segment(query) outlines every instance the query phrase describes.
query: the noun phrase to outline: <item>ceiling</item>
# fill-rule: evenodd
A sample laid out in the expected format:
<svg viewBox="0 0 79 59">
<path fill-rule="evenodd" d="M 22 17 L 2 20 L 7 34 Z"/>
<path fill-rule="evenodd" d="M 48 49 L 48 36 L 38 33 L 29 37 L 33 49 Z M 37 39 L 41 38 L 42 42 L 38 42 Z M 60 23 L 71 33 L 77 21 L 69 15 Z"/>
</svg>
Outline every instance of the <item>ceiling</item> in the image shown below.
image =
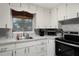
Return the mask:
<svg viewBox="0 0 79 59">
<path fill-rule="evenodd" d="M 48 8 L 50 9 L 62 4 L 62 3 L 34 3 L 32 4 L 37 5 L 41 7 Z M 64 4 L 65 3 L 63 3 L 63 4 Z"/>
</svg>

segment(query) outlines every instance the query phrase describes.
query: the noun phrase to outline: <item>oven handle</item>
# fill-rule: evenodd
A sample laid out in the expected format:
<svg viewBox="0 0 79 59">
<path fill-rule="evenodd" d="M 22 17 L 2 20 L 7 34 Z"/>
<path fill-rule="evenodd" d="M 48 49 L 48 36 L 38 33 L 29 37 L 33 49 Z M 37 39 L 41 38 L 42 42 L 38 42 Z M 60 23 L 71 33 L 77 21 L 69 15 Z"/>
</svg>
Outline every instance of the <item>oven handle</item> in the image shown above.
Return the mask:
<svg viewBox="0 0 79 59">
<path fill-rule="evenodd" d="M 57 42 L 62 43 L 66 45 L 77 47 L 79 48 L 79 45 L 69 43 L 60 41 L 58 40 L 56 40 Z"/>
</svg>

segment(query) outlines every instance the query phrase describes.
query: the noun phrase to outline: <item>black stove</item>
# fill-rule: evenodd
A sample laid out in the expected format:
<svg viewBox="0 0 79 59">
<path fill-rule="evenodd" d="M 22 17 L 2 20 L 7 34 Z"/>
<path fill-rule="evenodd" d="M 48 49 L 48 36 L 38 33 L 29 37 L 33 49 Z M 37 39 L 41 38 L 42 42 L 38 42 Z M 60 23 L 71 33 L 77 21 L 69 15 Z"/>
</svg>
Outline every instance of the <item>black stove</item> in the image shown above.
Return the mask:
<svg viewBox="0 0 79 59">
<path fill-rule="evenodd" d="M 79 35 L 77 34 L 64 34 L 62 37 L 58 38 L 56 38 L 55 43 L 56 51 L 55 51 L 57 56 L 79 56 Z"/>
</svg>

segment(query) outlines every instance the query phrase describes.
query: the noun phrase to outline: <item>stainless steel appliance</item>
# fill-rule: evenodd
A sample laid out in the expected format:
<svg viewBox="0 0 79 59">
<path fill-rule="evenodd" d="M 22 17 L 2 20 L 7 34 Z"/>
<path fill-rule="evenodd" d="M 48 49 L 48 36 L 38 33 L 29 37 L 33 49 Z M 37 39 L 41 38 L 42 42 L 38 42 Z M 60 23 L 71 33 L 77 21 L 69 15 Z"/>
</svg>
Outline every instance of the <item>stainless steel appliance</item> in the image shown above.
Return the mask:
<svg viewBox="0 0 79 59">
<path fill-rule="evenodd" d="M 63 36 L 59 38 L 56 38 L 55 43 L 56 50 L 55 51 L 57 56 L 79 56 L 79 32 L 64 32 Z"/>
<path fill-rule="evenodd" d="M 57 34 L 57 29 L 46 29 L 45 31 L 45 35 L 52 36 L 56 36 Z"/>
<path fill-rule="evenodd" d="M 45 34 L 45 29 L 35 29 L 35 34 L 40 36 L 44 36 Z"/>
<path fill-rule="evenodd" d="M 58 29 L 54 28 L 44 28 L 42 29 L 35 29 L 35 33 L 38 35 L 43 36 L 45 35 L 50 36 L 56 36 L 58 31 Z"/>
</svg>

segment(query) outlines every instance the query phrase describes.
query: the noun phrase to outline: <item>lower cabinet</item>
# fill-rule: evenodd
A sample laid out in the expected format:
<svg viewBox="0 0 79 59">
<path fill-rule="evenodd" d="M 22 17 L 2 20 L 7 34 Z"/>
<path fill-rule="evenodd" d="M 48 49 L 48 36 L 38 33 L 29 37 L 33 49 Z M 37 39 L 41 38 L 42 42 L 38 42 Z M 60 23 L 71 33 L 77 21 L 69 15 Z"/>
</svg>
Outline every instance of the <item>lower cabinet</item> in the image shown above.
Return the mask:
<svg viewBox="0 0 79 59">
<path fill-rule="evenodd" d="M 55 56 L 55 39 L 49 39 L 48 42 L 47 47 L 48 45 L 47 50 L 48 51 L 47 54 L 49 56 Z"/>
<path fill-rule="evenodd" d="M 46 56 L 47 54 L 47 45 L 41 45 L 37 46 L 29 47 L 29 54 L 28 52 L 29 56 Z"/>
<path fill-rule="evenodd" d="M 25 49 L 23 48 L 19 49 L 16 49 L 15 52 L 15 56 L 25 56 Z"/>
<path fill-rule="evenodd" d="M 15 56 L 28 56 L 28 48 L 18 48 L 20 49 L 16 49 L 15 52 Z"/>
<path fill-rule="evenodd" d="M 15 44 L 4 44 L 6 45 L 2 44 L 4 45 L 0 45 L 0 56 L 13 56 L 14 55 L 13 52 L 14 54 L 13 50 L 15 49 Z"/>
<path fill-rule="evenodd" d="M 54 56 L 55 54 L 55 49 L 54 40 L 50 39 L 51 40 L 47 39 L 45 40 L 44 38 L 43 40 L 39 40 L 30 42 L 25 42 L 17 43 L 13 45 L 7 45 L 3 47 L 4 46 L 0 46 L 0 56 Z M 14 47 L 14 45 L 15 45 L 15 46 Z"/>
<path fill-rule="evenodd" d="M 6 52 L 2 52 L 1 51 L 0 56 L 13 56 L 13 52 L 11 51 L 4 51 Z"/>
</svg>

